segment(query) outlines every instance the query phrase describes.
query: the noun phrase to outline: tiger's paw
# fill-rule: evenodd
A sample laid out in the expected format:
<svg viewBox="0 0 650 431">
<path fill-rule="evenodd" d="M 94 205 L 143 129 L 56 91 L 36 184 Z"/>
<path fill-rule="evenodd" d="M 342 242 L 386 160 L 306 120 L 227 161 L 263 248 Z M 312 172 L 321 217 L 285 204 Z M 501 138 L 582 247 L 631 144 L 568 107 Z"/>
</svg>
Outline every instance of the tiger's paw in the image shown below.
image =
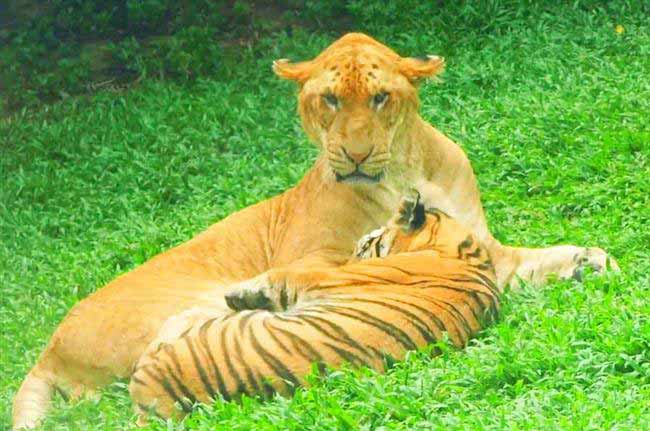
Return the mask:
<svg viewBox="0 0 650 431">
<path fill-rule="evenodd" d="M 258 309 L 262 309 L 272 311 L 279 311 L 286 310 L 290 303 L 295 301 L 296 292 L 290 292 L 285 283 L 273 282 L 266 273 L 252 279 L 236 284 L 224 297 L 229 308 L 236 311 Z"/>
<path fill-rule="evenodd" d="M 620 268 L 615 259 L 606 253 L 603 249 L 596 247 L 589 247 L 583 249 L 574 255 L 573 260 L 575 264 L 571 276 L 574 279 L 578 281 L 582 281 L 584 277 L 585 271 L 589 268 L 595 272 L 600 274 L 608 271 L 619 272 Z"/>
</svg>

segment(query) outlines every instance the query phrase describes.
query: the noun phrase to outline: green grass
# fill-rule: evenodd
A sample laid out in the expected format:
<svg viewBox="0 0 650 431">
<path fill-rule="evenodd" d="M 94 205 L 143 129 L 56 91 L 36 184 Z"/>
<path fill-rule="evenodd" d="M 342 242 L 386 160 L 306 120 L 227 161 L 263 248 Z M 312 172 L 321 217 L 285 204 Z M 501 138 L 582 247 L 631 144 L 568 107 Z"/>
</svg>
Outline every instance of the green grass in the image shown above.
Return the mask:
<svg viewBox="0 0 650 431">
<path fill-rule="evenodd" d="M 497 237 L 507 243 L 538 245 L 569 243 L 602 246 L 618 258 L 624 272 L 578 282 L 555 282 L 544 288 L 507 294 L 502 319 L 463 351 L 449 350 L 436 359 L 419 352 L 381 377 L 367 371 L 338 373 L 292 399 L 207 406 L 177 425 L 153 424 L 152 429 L 249 430 L 298 429 L 504 429 L 638 430 L 650 428 L 650 15 L 634 2 L 617 2 L 616 12 L 564 6 L 539 15 L 513 14 L 489 27 L 428 29 L 425 19 L 410 21 L 409 31 L 369 10 L 363 27 L 405 53 L 431 52 L 447 56 L 448 68 L 441 83 L 422 87 L 422 115 L 466 149 L 477 173 L 490 224 Z M 188 86 L 149 80 L 128 93 L 100 93 L 90 98 L 76 99 L 0 120 L 0 238 L 0 430 L 9 427 L 11 397 L 58 323 L 74 303 L 118 275 L 160 252 L 187 239 L 233 211 L 278 193 L 297 182 L 317 155 L 300 130 L 292 87 L 273 78 L 269 63 L 274 57 L 307 58 L 326 46 L 333 37 L 295 31 L 293 38 L 280 35 L 265 38 L 252 48 L 224 56 L 226 68 L 219 76 Z M 124 429 L 133 425 L 124 381 L 107 388 L 101 401 L 66 405 L 58 400 L 45 430 Z M 623 24 L 625 32 L 617 35 L 614 25 Z"/>
</svg>

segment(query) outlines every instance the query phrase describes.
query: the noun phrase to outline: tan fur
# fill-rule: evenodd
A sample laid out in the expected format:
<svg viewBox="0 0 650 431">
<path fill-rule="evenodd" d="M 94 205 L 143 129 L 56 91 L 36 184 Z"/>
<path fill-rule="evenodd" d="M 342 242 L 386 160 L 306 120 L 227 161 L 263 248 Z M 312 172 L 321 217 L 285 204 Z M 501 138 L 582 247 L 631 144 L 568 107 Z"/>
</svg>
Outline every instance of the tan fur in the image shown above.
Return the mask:
<svg viewBox="0 0 650 431">
<path fill-rule="evenodd" d="M 368 260 L 358 260 L 338 268 L 314 271 L 307 268 L 271 271 L 266 281 L 281 287 L 283 299 L 273 300 L 267 296 L 278 292 L 266 290 L 256 290 L 249 299 L 256 300 L 243 308 L 254 308 L 261 302 L 274 312 L 255 310 L 207 315 L 206 310 L 197 310 L 195 319 L 185 316 L 172 322 L 181 336 L 167 343 L 155 343 L 139 361 L 130 384 L 130 391 L 142 424 L 148 411 L 164 418 L 178 418 L 190 411 L 195 402 L 210 402 L 220 395 L 226 399 L 236 399 L 243 394 L 268 396 L 277 392 L 288 395 L 299 385 L 303 385 L 315 362 L 335 368 L 345 362 L 384 371 L 386 355 L 400 361 L 409 349 L 419 348 L 442 338 L 445 332 L 459 348 L 486 323 L 492 321 L 498 312 L 499 298 L 495 275 L 487 254 L 468 230 L 437 210 L 425 215 L 424 208 L 420 206 L 422 216 L 417 225 L 412 224 L 411 209 L 403 218 L 397 217 L 392 225 L 382 230 L 380 236 L 363 240 L 369 245 L 357 255 Z M 407 201 L 405 206 L 410 207 L 416 203 Z"/>
<path fill-rule="evenodd" d="M 552 273 L 569 276 L 585 265 L 604 269 L 608 262 L 615 265 L 602 250 L 563 246 L 546 249 L 524 249 L 504 247 L 491 236 L 486 223 L 475 178 L 468 159 L 461 149 L 419 116 L 416 83 L 442 70 L 442 59 L 433 56 L 422 60 L 401 57 L 385 46 L 365 35 L 351 33 L 339 39 L 314 60 L 302 63 L 276 62 L 274 69 L 281 77 L 295 80 L 300 86 L 299 109 L 305 131 L 323 151 L 321 156 L 299 184 L 281 195 L 240 211 L 217 223 L 190 241 L 157 256 L 141 266 L 113 281 L 74 307 L 55 332 L 34 370 L 48 385 L 78 395 L 104 385 L 116 378 L 129 376 L 135 362 L 169 317 L 196 306 L 207 306 L 225 310 L 224 294 L 228 285 L 254 277 L 272 268 L 286 267 L 331 267 L 345 263 L 356 239 L 372 227 L 383 224 L 397 206 L 399 198 L 406 189 L 414 186 L 419 189 L 428 206 L 439 207 L 468 227 L 487 247 L 495 265 L 499 286 L 516 283 L 519 277 L 541 283 Z M 45 409 L 34 407 L 35 394 L 26 380 L 14 399 L 14 428 L 39 422 Z M 349 175 L 356 167 L 346 154 L 359 160 L 370 154 L 358 167 L 360 173 L 371 176 L 384 175 L 380 182 L 336 182 L 336 174 Z M 388 99 L 380 109 L 374 109 L 370 101 L 377 91 L 388 91 Z M 323 97 L 328 91 L 341 100 L 337 111 L 332 109 Z"/>
</svg>

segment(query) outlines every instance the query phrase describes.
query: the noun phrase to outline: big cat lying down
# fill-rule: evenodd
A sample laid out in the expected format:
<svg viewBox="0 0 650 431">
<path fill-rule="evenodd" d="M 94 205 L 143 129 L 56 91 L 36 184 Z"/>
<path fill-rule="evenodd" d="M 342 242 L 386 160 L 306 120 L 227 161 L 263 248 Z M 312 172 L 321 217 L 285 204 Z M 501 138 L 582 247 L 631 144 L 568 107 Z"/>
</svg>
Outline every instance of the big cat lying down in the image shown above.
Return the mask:
<svg viewBox="0 0 650 431">
<path fill-rule="evenodd" d="M 399 211 L 387 225 L 362 238 L 350 263 L 335 269 L 276 270 L 237 286 L 226 298 L 233 311 L 216 313 L 206 309 L 197 308 L 172 318 L 165 324 L 164 331 L 180 334 L 177 339 L 153 342 L 137 364 L 130 385 L 130 391 L 142 422 L 148 411 L 163 418 L 180 417 L 190 411 L 195 402 L 210 402 L 219 394 L 226 400 L 235 399 L 242 394 L 268 396 L 277 392 L 287 395 L 304 383 L 314 364 L 335 367 L 344 363 L 384 370 L 386 356 L 401 360 L 408 350 L 414 350 L 441 339 L 445 332 L 454 344 L 460 347 L 498 313 L 499 295 L 492 265 L 486 252 L 467 229 L 440 211 L 426 210 L 416 193 L 402 200 Z"/>
</svg>

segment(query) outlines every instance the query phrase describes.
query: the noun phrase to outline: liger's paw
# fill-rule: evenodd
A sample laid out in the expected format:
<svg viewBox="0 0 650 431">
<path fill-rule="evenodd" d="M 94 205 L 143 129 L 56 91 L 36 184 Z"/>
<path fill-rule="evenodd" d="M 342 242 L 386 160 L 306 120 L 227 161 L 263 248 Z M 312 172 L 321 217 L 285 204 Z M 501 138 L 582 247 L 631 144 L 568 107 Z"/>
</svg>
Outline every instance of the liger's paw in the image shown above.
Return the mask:
<svg viewBox="0 0 650 431">
<path fill-rule="evenodd" d="M 571 277 L 581 282 L 588 267 L 597 273 L 602 273 L 609 271 L 619 272 L 620 268 L 615 259 L 610 256 L 603 250 L 597 247 L 584 248 L 581 252 L 575 254 L 573 258 L 575 265 Z"/>
</svg>

